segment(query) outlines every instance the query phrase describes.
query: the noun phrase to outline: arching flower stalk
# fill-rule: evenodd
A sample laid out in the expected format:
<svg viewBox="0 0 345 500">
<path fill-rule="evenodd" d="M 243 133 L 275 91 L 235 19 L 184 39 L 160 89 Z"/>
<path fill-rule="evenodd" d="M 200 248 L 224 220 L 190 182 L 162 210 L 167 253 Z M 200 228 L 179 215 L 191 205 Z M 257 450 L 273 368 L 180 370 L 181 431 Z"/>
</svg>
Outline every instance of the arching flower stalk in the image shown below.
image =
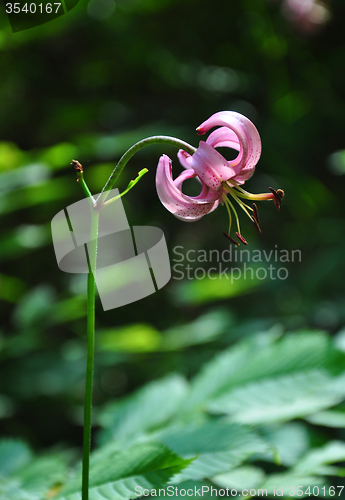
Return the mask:
<svg viewBox="0 0 345 500">
<path fill-rule="evenodd" d="M 198 149 L 192 154 L 180 149 L 178 153 L 178 158 L 181 164 L 185 169 L 175 180 L 172 176 L 172 163 L 169 157 L 164 155 L 160 158 L 157 170 L 156 181 L 157 193 L 163 205 L 178 218 L 185 221 L 195 221 L 216 209 L 219 203 L 224 204 L 227 210 L 229 218 L 229 224 L 228 231 L 223 234 L 235 244 L 240 245 L 231 235 L 232 221 L 234 216 L 237 230 L 235 234 L 240 242 L 247 244 L 241 232 L 239 218 L 233 202 L 237 203 L 255 225 L 256 229 L 260 232 L 258 209 L 254 201 L 273 200 L 278 211 L 285 193 L 280 189 L 276 190 L 270 187 L 270 193 L 252 194 L 244 190 L 241 185 L 252 176 L 261 154 L 261 142 L 259 134 L 253 123 L 241 114 L 235 112 L 225 111 L 214 114 L 197 128 L 198 135 L 203 135 L 215 126 L 221 127 L 213 131 L 205 141 L 200 141 Z M 202 187 L 199 195 L 195 197 L 185 195 L 182 191 L 182 185 L 184 181 L 191 178 L 197 178 L 200 182 Z M 215 149 L 219 147 L 228 147 L 238 151 L 237 157 L 233 160 L 228 161 Z M 243 200 L 254 202 L 251 207 Z"/>
</svg>

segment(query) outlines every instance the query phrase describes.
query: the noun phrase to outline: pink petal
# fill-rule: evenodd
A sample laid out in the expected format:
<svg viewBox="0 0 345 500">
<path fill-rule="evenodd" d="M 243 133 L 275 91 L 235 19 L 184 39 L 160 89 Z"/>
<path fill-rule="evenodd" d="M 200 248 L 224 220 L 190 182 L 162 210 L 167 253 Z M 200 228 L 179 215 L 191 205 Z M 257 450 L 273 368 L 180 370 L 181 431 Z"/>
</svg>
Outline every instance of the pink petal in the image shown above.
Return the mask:
<svg viewBox="0 0 345 500">
<path fill-rule="evenodd" d="M 212 132 L 207 138 L 206 143 L 215 148 L 218 147 L 228 147 L 234 149 L 238 151 L 240 150 L 240 143 L 237 135 L 233 131 L 226 127 L 220 127 Z"/>
<path fill-rule="evenodd" d="M 207 143 L 214 146 L 226 145 L 226 141 L 232 148 L 239 150 L 239 153 L 236 159 L 229 161 L 229 166 L 233 167 L 236 171 L 236 175 L 239 175 L 239 181 L 244 173 L 244 177 L 249 178 L 254 172 L 255 167 L 261 155 L 261 142 L 259 134 L 253 123 L 247 118 L 239 113 L 228 111 L 222 111 L 214 114 L 197 128 L 198 134 L 202 135 L 215 126 L 225 127 L 231 130 L 227 136 L 223 130 L 213 132 L 208 139 Z"/>
<path fill-rule="evenodd" d="M 201 180 L 214 191 L 219 191 L 222 187 L 222 182 L 234 177 L 237 172 L 222 155 L 206 142 L 200 141 L 199 147 L 194 154 L 185 160 L 189 167 L 193 169 Z"/>
<path fill-rule="evenodd" d="M 191 155 L 183 150 L 179 150 L 177 154 L 179 160 L 182 166 L 186 169 L 190 169 L 190 161 Z"/>
<path fill-rule="evenodd" d="M 181 190 L 181 187 L 184 181 L 191 178 L 196 177 L 197 174 L 191 169 L 189 168 L 184 171 L 174 180 L 173 181 L 174 186 L 180 190 Z"/>
<path fill-rule="evenodd" d="M 195 172 L 192 170 L 186 170 L 174 181 L 172 177 L 172 170 L 171 161 L 168 156 L 164 155 L 159 159 L 156 176 L 156 186 L 158 195 L 163 205 L 178 218 L 185 221 L 195 221 L 212 211 L 218 206 L 218 201 L 223 191 L 216 193 L 210 190 L 207 186 L 203 186 L 202 191 L 198 197 L 190 197 L 181 192 L 180 187 L 185 179 L 195 177 Z"/>
</svg>

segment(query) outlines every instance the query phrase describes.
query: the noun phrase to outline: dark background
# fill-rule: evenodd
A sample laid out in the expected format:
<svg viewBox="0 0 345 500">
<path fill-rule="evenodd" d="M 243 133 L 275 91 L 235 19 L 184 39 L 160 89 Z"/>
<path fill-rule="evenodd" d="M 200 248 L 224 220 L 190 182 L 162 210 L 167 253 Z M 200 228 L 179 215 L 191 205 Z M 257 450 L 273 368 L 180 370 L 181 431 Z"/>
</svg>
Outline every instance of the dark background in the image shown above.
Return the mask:
<svg viewBox="0 0 345 500">
<path fill-rule="evenodd" d="M 162 291 L 137 303 L 105 313 L 97 303 L 97 345 L 94 400 L 97 425 L 97 407 L 173 370 L 190 376 L 216 352 L 244 335 L 274 326 L 289 331 L 300 327 L 325 329 L 333 334 L 341 330 L 345 320 L 343 176 L 345 172 L 344 132 L 345 128 L 344 5 L 341 0 L 329 2 L 300 19 L 280 1 L 250 0 L 209 2 L 205 0 L 95 0 L 81 1 L 71 12 L 49 23 L 17 33 L 11 31 L 4 7 L 0 4 L 0 212 L 1 216 L 0 333 L 0 429 L 3 436 L 21 436 L 38 450 L 62 442 L 80 446 L 85 354 L 86 283 L 82 276 L 64 274 L 57 267 L 50 234 L 50 221 L 57 212 L 84 196 L 68 163 L 76 157 L 84 166 L 85 177 L 93 193 L 99 192 L 122 153 L 138 140 L 153 134 L 174 135 L 197 146 L 196 127 L 216 111 L 233 110 L 245 114 L 255 123 L 261 135 L 263 151 L 255 176 L 244 186 L 251 192 L 267 191 L 268 185 L 286 190 L 282 210 L 277 214 L 272 203 L 259 205 L 263 233 L 259 235 L 241 212 L 242 230 L 252 249 L 301 249 L 302 262 L 283 264 L 289 271 L 288 280 L 264 280 L 254 284 L 248 279 L 238 287 L 230 287 L 224 279 L 211 286 L 208 280 L 172 280 Z M 172 259 L 174 246 L 181 245 L 186 249 L 228 249 L 230 244 L 221 235 L 228 225 L 226 210 L 221 207 L 195 224 L 182 223 L 165 210 L 157 198 L 154 182 L 157 159 L 164 152 L 172 157 L 177 174 L 180 169 L 174 148 L 157 146 L 145 149 L 132 159 L 119 181 L 120 191 L 144 166 L 150 171 L 123 201 L 132 225 L 154 225 L 164 229 Z M 184 325 L 213 312 L 219 320 L 216 329 L 191 342 Z M 169 347 L 167 329 L 178 327 L 180 341 Z"/>
</svg>

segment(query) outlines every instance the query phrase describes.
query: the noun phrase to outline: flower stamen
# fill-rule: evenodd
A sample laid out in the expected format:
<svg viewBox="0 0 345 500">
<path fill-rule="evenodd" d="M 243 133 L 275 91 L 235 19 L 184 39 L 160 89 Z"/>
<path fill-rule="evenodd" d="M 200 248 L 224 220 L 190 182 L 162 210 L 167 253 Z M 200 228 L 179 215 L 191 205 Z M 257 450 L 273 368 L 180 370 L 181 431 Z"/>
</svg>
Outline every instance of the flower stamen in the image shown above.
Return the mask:
<svg viewBox="0 0 345 500">
<path fill-rule="evenodd" d="M 244 237 L 238 232 L 236 232 L 236 235 L 241 242 L 246 245 L 248 244 Z"/>
<path fill-rule="evenodd" d="M 237 214 L 236 210 L 231 202 L 228 198 L 226 198 L 227 202 L 231 208 L 235 216 L 236 220 L 237 228 L 239 233 L 241 233 L 240 227 L 239 218 Z"/>
<path fill-rule="evenodd" d="M 253 216 L 252 218 L 252 222 L 253 222 L 255 227 L 260 234 L 262 232 L 258 222 L 257 221 Z"/>
<path fill-rule="evenodd" d="M 230 236 L 231 227 L 232 223 L 232 217 L 231 212 L 232 210 L 235 216 L 238 232 L 236 232 L 237 237 L 239 238 L 242 243 L 247 244 L 247 243 L 243 236 L 241 235 L 239 219 L 235 208 L 225 193 L 223 193 L 222 198 L 225 204 L 229 217 L 229 228 L 228 233 L 223 233 L 226 238 L 233 243 L 237 245 L 239 245 L 239 244 L 235 239 Z"/>
<path fill-rule="evenodd" d="M 225 232 L 223 232 L 223 235 L 230 241 L 236 245 L 239 246 L 240 244 L 228 234 Z"/>
<path fill-rule="evenodd" d="M 271 192 L 272 193 L 265 193 L 253 194 L 246 191 L 242 188 L 232 179 L 229 182 L 234 185 L 233 189 L 240 192 L 235 193 L 241 198 L 258 201 L 269 200 L 275 200 L 280 201 L 280 205 L 284 195 L 284 191 L 280 189 L 276 190 L 272 189 L 274 188 L 269 188 Z"/>
<path fill-rule="evenodd" d="M 261 233 L 261 229 L 259 223 L 259 215 L 257 207 L 255 203 L 253 203 L 252 208 L 253 212 L 252 219 L 253 222 L 255 227 L 259 233 Z"/>
<path fill-rule="evenodd" d="M 259 223 L 259 215 L 257 207 L 255 203 L 254 202 L 252 206 L 253 214 L 253 215 L 257 223 Z"/>
<path fill-rule="evenodd" d="M 274 198 L 273 199 L 278 212 L 280 208 L 282 203 L 282 200 L 284 196 L 284 191 L 280 189 L 276 190 L 270 187 L 269 188 L 270 190 L 273 195 Z"/>
<path fill-rule="evenodd" d="M 231 228 L 232 222 L 232 217 L 230 208 L 229 208 L 227 196 L 224 194 L 223 193 L 222 198 L 224 202 L 228 213 L 229 219 L 229 224 L 228 235 L 230 235 Z"/>
<path fill-rule="evenodd" d="M 226 189 L 237 202 L 240 206 L 245 212 L 248 216 L 250 219 L 251 217 L 247 209 L 252 210 L 254 210 L 242 201 L 242 200 L 239 199 L 234 190 L 229 186 L 227 186 Z"/>
<path fill-rule="evenodd" d="M 253 200 L 273 200 L 278 211 L 279 210 L 284 196 L 284 191 L 280 189 L 277 190 L 270 188 L 271 193 L 262 193 L 257 195 L 249 193 L 243 189 L 232 179 L 223 183 L 224 192 L 229 193 L 251 220 L 259 233 L 261 233 L 261 229 L 259 223 L 259 215 L 257 207 L 255 203 L 253 203 L 252 207 L 243 202 L 241 198 Z M 241 234 L 238 217 L 235 209 L 233 205 L 224 193 L 222 197 L 226 205 L 229 215 L 230 222 L 228 235 L 230 235 L 231 221 L 231 215 L 230 208 L 235 214 L 237 223 L 238 231 L 236 234 L 242 243 L 247 244 L 247 242 Z M 249 211 L 253 212 L 251 215 Z"/>
</svg>

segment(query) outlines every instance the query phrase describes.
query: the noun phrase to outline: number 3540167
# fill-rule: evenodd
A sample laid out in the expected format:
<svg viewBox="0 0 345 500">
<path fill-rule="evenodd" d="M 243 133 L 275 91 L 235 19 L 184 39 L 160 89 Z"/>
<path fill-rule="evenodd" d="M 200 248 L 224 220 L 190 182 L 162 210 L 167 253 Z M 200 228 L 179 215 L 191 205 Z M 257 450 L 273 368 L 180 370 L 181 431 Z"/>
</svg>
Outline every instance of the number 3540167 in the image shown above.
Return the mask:
<svg viewBox="0 0 345 500">
<path fill-rule="evenodd" d="M 49 14 L 54 13 L 54 14 L 58 13 L 61 3 L 49 3 L 45 4 L 41 3 L 40 4 L 32 3 L 25 3 L 22 7 L 20 3 L 6 3 L 6 13 L 10 14 L 12 13 L 16 14 L 22 12 L 27 14 L 44 13 Z"/>
</svg>

